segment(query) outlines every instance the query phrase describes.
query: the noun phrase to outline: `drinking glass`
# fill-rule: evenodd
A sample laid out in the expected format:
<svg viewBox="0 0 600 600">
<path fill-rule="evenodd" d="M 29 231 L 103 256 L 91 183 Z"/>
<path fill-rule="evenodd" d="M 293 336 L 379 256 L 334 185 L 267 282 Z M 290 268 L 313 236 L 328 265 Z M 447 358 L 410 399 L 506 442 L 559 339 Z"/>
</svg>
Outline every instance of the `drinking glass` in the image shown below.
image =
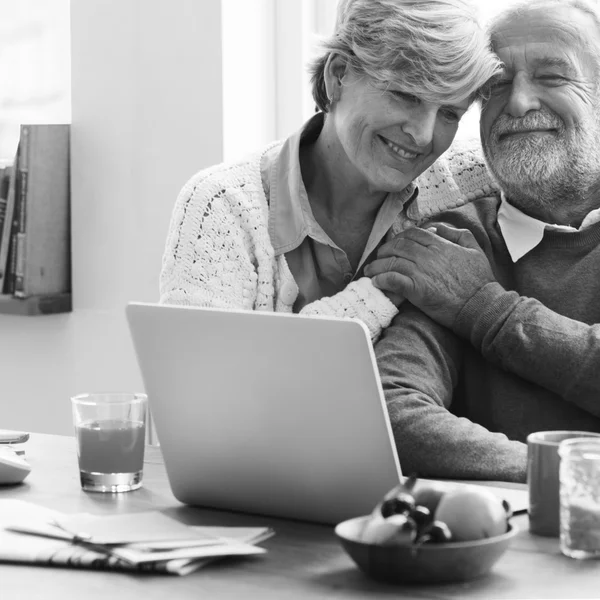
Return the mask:
<svg viewBox="0 0 600 600">
<path fill-rule="evenodd" d="M 532 534 L 554 537 L 560 537 L 560 518 L 559 479 L 560 457 L 558 451 L 561 442 L 568 439 L 600 437 L 599 433 L 580 431 L 559 430 L 557 431 L 543 431 L 531 433 L 527 438 L 528 455 L 527 464 L 527 479 L 529 494 L 529 529 Z"/>
<path fill-rule="evenodd" d="M 139 393 L 87 393 L 72 397 L 73 418 L 77 440 L 78 455 L 81 486 L 85 491 L 98 492 L 126 492 L 140 488 L 142 484 L 145 441 L 146 431 L 147 395 Z"/>
<path fill-rule="evenodd" d="M 579 559 L 600 558 L 600 438 L 580 438 L 563 441 L 559 447 L 560 463 L 560 547 L 563 554 L 570 557 Z"/>
</svg>

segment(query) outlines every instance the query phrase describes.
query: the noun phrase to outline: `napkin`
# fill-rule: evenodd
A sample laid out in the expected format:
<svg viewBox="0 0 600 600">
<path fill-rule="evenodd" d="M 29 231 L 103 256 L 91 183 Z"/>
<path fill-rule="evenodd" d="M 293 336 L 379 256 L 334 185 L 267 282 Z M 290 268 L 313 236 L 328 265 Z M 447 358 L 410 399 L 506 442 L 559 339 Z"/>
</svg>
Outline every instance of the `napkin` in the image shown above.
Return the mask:
<svg viewBox="0 0 600 600">
<path fill-rule="evenodd" d="M 94 515 L 83 513 L 71 515 L 61 515 L 54 520 L 56 524 L 69 533 L 90 543 L 112 545 L 138 543 L 167 542 L 199 542 L 199 536 L 187 526 L 157 511 L 146 511 L 137 513 L 126 514 Z M 181 547 L 178 543 L 175 547 Z"/>
</svg>

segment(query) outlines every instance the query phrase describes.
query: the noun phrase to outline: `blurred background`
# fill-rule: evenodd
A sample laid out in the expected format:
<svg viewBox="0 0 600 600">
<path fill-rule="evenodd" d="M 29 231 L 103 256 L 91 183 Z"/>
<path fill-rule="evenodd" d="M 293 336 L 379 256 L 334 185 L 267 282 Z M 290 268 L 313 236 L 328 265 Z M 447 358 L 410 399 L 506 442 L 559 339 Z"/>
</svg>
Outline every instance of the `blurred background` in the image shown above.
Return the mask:
<svg viewBox="0 0 600 600">
<path fill-rule="evenodd" d="M 295 131 L 314 111 L 305 68 L 321 36 L 331 33 L 337 0 L 34 0 L 0 0 L 0 161 L 13 161 L 21 123 L 71 123 L 70 184 L 71 261 L 73 312 L 30 317 L 0 314 L 0 428 L 72 435 L 69 396 L 93 391 L 145 391 L 124 314 L 129 301 L 157 302 L 159 294 L 159 271 L 173 205 L 182 185 L 199 170 L 222 161 L 237 159 Z M 475 108 L 461 123 L 460 137 L 478 137 L 478 116 Z M 488 18 L 506 3 L 480 0 L 481 17 Z"/>
<path fill-rule="evenodd" d="M 22 122 L 42 122 L 53 123 L 70 122 L 71 117 L 70 76 L 70 0 L 0 0 L 0 160 L 12 160 L 18 139 L 18 125 Z"/>
<path fill-rule="evenodd" d="M 301 124 L 314 111 L 304 67 L 312 55 L 320 37 L 330 33 L 334 22 L 337 0 L 222 0 L 224 137 L 224 159 L 233 158 L 257 147 L 256 143 L 286 136 Z M 70 0 L 0 0 L 0 161 L 12 160 L 16 144 L 19 122 L 61 123 L 71 121 Z M 475 0 L 481 19 L 487 19 L 512 0 Z M 461 126 L 460 136 L 477 136 L 477 110 L 473 109 Z M 249 124 L 247 116 L 251 111 L 259 117 Z"/>
</svg>

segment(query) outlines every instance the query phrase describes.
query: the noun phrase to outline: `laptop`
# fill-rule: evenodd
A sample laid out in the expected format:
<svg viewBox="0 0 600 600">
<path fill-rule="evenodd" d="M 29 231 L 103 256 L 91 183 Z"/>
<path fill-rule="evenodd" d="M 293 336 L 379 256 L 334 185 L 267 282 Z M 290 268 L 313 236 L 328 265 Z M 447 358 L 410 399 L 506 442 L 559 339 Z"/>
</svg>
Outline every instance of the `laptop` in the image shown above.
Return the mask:
<svg viewBox="0 0 600 600">
<path fill-rule="evenodd" d="M 368 329 L 359 320 L 139 303 L 130 303 L 125 310 L 171 488 L 176 499 L 186 504 L 331 524 L 371 512 L 381 497 L 399 482 L 402 476 Z M 527 511 L 528 497 L 524 489 L 508 489 L 497 482 L 480 482 L 496 495 L 509 501 L 514 513 Z M 445 481 L 449 490 L 471 484 Z"/>
<path fill-rule="evenodd" d="M 400 481 L 400 469 L 369 334 L 364 324 L 359 320 L 136 303 L 126 306 L 126 314 L 172 492 L 181 503 L 331 524 L 371 512 L 380 498 Z"/>
</svg>

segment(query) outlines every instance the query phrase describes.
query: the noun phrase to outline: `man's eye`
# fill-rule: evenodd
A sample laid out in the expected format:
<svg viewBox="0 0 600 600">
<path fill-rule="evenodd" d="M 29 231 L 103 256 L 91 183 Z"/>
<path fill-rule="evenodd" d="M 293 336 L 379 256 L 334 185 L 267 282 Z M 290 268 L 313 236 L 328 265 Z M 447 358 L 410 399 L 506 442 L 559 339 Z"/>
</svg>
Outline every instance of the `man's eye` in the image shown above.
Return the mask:
<svg viewBox="0 0 600 600">
<path fill-rule="evenodd" d="M 557 74 L 543 74 L 537 76 L 537 79 L 543 82 L 554 83 L 561 83 L 567 80 L 564 76 Z"/>
</svg>

